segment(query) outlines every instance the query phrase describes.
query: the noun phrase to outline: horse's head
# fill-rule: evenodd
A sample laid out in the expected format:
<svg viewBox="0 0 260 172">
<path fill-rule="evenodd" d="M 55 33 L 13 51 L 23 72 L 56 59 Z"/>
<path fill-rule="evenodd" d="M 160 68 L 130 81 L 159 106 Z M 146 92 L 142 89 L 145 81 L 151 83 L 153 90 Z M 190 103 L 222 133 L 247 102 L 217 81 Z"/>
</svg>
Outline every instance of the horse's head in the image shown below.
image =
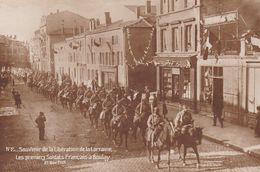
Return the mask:
<svg viewBox="0 0 260 172">
<path fill-rule="evenodd" d="M 203 134 L 202 130 L 204 129 L 200 127 L 195 127 L 192 131 L 192 136 L 194 137 L 197 144 L 200 145 L 202 141 Z"/>
</svg>

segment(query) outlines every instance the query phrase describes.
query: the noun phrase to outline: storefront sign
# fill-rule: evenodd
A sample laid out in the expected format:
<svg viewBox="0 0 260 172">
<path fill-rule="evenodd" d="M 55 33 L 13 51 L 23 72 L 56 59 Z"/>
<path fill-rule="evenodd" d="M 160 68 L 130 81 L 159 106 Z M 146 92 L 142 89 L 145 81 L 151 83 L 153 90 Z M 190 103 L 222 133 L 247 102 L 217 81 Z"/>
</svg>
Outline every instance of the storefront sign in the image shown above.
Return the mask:
<svg viewBox="0 0 260 172">
<path fill-rule="evenodd" d="M 172 74 L 179 75 L 180 75 L 180 68 L 172 68 Z"/>
<path fill-rule="evenodd" d="M 237 20 L 237 12 L 233 12 L 231 13 L 220 15 L 214 16 L 205 18 L 205 25 L 221 24 L 223 23 L 234 22 Z"/>
</svg>

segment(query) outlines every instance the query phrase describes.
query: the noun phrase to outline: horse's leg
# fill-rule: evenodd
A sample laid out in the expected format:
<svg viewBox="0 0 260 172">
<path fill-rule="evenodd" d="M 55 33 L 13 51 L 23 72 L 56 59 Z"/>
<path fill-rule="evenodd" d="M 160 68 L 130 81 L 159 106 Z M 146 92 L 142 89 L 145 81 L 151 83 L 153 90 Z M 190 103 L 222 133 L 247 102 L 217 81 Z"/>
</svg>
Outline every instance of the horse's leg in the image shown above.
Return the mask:
<svg viewBox="0 0 260 172">
<path fill-rule="evenodd" d="M 196 153 L 197 163 L 197 168 L 200 168 L 200 163 L 199 154 L 197 148 L 197 146 L 195 145 L 191 148 L 193 148 L 195 155 Z"/>
<path fill-rule="evenodd" d="M 148 155 L 148 159 L 151 163 L 151 146 L 147 140 L 147 151 Z"/>
<path fill-rule="evenodd" d="M 168 168 L 169 172 L 170 172 L 170 157 L 171 151 L 171 147 L 169 145 L 168 152 Z"/>
<path fill-rule="evenodd" d="M 142 139 L 143 139 L 144 146 L 146 146 L 146 141 L 145 137 L 146 129 L 145 127 L 142 127 L 141 131 L 142 135 Z"/>
<path fill-rule="evenodd" d="M 119 138 L 120 138 L 118 146 L 120 147 L 122 145 L 123 137 L 122 131 L 120 131 L 119 134 Z"/>
<path fill-rule="evenodd" d="M 157 161 L 156 168 L 159 169 L 160 157 L 161 150 L 159 148 L 158 150 L 158 157 Z"/>
<path fill-rule="evenodd" d="M 127 152 L 128 150 L 128 132 L 126 132 L 125 135 L 125 146 Z"/>
<path fill-rule="evenodd" d="M 133 124 L 133 131 L 132 135 L 134 138 L 136 142 L 137 139 L 136 134 L 137 136 L 137 128 L 136 124 Z"/>
<path fill-rule="evenodd" d="M 179 159 L 182 160 L 183 159 L 181 155 L 180 148 L 181 150 L 181 144 L 179 144 L 177 145 L 178 149 Z"/>
<path fill-rule="evenodd" d="M 183 166 L 186 166 L 185 157 L 186 159 L 187 149 L 187 148 L 184 144 L 184 148 L 183 161 Z"/>
</svg>

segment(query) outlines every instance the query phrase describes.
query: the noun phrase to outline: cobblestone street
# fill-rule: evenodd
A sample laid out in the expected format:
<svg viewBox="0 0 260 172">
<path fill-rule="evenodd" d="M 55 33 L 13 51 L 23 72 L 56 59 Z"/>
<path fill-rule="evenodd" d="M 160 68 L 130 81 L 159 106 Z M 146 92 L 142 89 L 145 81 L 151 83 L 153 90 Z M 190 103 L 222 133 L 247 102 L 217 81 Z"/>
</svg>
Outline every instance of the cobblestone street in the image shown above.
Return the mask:
<svg viewBox="0 0 260 172">
<path fill-rule="evenodd" d="M 100 130 L 95 130 L 90 127 L 89 119 L 83 118 L 79 112 L 70 113 L 67 109 L 63 109 L 60 105 L 54 104 L 44 97 L 33 92 L 23 85 L 20 84 L 16 86 L 21 93 L 23 104 L 23 108 L 19 110 L 19 115 L 6 117 L 1 117 L 0 124 L 1 131 L 0 135 L 1 139 L 0 171 L 115 171 L 140 171 L 157 171 L 154 165 L 148 162 L 145 149 L 141 140 L 135 141 L 130 137 L 129 142 L 129 153 L 122 148 L 117 148 L 113 145 L 112 141 L 106 138 L 104 133 Z M 181 162 L 178 158 L 176 154 L 172 154 L 171 159 L 171 168 L 175 171 L 247 171 L 251 172 L 260 170 L 260 160 L 247 155 L 208 141 L 204 139 L 202 145 L 199 146 L 199 150 L 201 159 L 201 168 L 196 170 L 196 156 L 190 151 L 187 157 L 187 166 L 183 167 Z M 110 157 L 108 163 L 103 160 L 69 160 L 64 163 L 49 165 L 44 165 L 44 161 L 40 160 L 17 160 L 17 156 L 22 155 L 46 155 L 46 153 L 32 152 L 34 153 L 7 152 L 6 147 L 24 148 L 35 147 L 52 147 L 52 146 L 64 148 L 71 147 L 75 148 L 79 147 L 112 148 L 112 152 L 105 154 Z M 38 141 L 38 130 L 35 125 L 34 121 L 39 111 L 44 111 L 47 119 L 46 124 L 46 141 Z M 6 101 L 12 106 L 10 87 L 5 92 L 5 97 L 0 101 Z M 162 156 L 161 171 L 167 171 L 166 157 Z M 77 151 L 70 154 L 72 155 L 79 154 Z M 1 105 L 7 105 L 5 102 L 1 102 Z M 58 155 L 64 155 L 63 151 Z"/>
</svg>

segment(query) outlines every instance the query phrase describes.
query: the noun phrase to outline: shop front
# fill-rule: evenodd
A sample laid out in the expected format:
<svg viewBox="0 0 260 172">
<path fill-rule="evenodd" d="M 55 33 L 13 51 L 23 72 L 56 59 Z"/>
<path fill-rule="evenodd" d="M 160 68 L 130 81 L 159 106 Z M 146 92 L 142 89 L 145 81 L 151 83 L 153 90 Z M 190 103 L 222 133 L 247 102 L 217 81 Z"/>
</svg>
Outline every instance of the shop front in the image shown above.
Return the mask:
<svg viewBox="0 0 260 172">
<path fill-rule="evenodd" d="M 165 100 L 170 103 L 175 103 L 179 104 L 179 103 L 188 105 L 192 109 L 196 110 L 196 63 L 197 59 L 196 55 L 191 57 L 183 58 L 163 58 L 161 57 L 154 60 L 159 64 L 157 67 L 157 89 L 161 91 L 160 92 L 161 98 Z"/>
</svg>

